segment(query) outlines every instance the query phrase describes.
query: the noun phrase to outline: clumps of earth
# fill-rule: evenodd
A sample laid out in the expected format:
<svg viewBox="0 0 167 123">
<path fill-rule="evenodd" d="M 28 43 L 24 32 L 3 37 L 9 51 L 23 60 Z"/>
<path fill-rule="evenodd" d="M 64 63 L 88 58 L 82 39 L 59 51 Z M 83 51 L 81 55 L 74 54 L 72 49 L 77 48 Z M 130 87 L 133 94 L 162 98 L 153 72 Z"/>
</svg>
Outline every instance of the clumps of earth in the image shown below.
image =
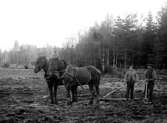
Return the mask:
<svg viewBox="0 0 167 123">
<path fill-rule="evenodd" d="M 113 77 L 109 75 L 102 77 L 101 81 L 100 90 L 101 100 L 99 105 L 87 105 L 90 97 L 89 91 L 87 86 L 78 89 L 79 93 L 79 101 L 69 106 L 67 104 L 67 100 L 65 94 L 65 88 L 62 86 L 59 87 L 58 92 L 58 105 L 50 104 L 46 82 L 43 78 L 43 73 L 38 74 L 34 74 L 33 71 L 28 69 L 24 70 L 5 69 L 1 69 L 0 72 L 0 123 L 60 123 L 58 122 L 67 123 L 124 123 L 128 122 L 137 123 L 148 123 L 157 122 L 155 123 L 167 122 L 167 95 L 166 88 L 167 90 L 167 85 L 166 81 L 167 75 L 161 73 L 164 80 L 160 81 L 161 89 L 157 89 L 155 86 L 154 97 L 154 104 L 150 105 L 143 103 L 143 83 L 136 83 L 135 90 L 135 100 L 131 101 L 127 101 L 124 99 L 125 91 L 125 86 L 121 79 L 116 77 Z M 110 95 L 106 95 L 112 91 L 113 91 Z M 107 96 L 104 98 L 102 97 Z"/>
</svg>

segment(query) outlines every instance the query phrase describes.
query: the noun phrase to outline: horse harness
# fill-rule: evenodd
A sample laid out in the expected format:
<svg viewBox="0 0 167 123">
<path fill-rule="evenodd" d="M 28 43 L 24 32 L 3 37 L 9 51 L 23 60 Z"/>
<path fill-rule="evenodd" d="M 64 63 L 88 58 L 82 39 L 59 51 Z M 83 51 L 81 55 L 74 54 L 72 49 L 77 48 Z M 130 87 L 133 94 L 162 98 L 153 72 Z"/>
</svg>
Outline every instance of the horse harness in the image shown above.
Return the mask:
<svg viewBox="0 0 167 123">
<path fill-rule="evenodd" d="M 74 74 L 73 75 L 68 72 L 66 72 L 64 73 L 73 79 L 73 80 L 77 82 L 77 83 L 82 89 L 83 91 L 84 89 L 84 88 L 81 83 L 77 78 L 77 70 L 75 69 L 76 70 L 73 69 Z M 90 81 L 91 79 L 91 72 L 90 74 Z M 88 71 L 90 72 L 89 69 Z"/>
</svg>

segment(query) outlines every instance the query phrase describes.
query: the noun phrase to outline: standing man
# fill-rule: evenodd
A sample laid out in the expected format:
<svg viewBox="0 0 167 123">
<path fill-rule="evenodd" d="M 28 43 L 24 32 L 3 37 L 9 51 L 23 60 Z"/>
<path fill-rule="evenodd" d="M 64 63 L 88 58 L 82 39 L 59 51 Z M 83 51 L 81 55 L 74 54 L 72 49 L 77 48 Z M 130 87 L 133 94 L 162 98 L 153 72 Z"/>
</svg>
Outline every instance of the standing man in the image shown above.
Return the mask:
<svg viewBox="0 0 167 123">
<path fill-rule="evenodd" d="M 133 97 L 134 95 L 134 85 L 137 80 L 138 82 L 138 76 L 136 71 L 134 70 L 132 65 L 131 65 L 125 75 L 125 80 L 127 84 L 126 96 L 127 100 L 135 98 Z"/>
<path fill-rule="evenodd" d="M 152 99 L 154 86 L 154 83 L 157 78 L 157 75 L 154 69 L 153 68 L 152 64 L 148 64 L 147 67 L 147 69 L 145 73 L 146 86 L 145 89 L 145 96 L 147 100 L 148 98 L 148 103 L 152 103 Z"/>
</svg>

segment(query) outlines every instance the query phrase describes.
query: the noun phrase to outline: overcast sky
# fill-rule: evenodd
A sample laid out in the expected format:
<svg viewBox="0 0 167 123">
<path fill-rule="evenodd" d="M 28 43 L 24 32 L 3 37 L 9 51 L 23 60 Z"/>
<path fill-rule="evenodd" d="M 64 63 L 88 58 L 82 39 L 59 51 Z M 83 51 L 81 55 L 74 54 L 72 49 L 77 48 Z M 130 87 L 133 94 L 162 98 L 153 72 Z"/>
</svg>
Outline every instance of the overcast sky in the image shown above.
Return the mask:
<svg viewBox="0 0 167 123">
<path fill-rule="evenodd" d="M 57 46 L 61 47 L 63 43 L 67 38 L 72 37 L 77 37 L 78 32 L 82 32 L 87 30 L 91 26 L 93 26 L 95 22 L 99 23 L 104 20 L 107 14 L 115 16 L 119 15 L 124 16 L 129 13 L 134 13 L 136 12 L 140 14 L 145 14 L 149 11 L 153 12 L 154 15 L 161 7 L 167 0 L 0 0 L 0 49 L 4 50 L 8 50 L 12 48 L 14 43 L 16 40 L 21 44 L 29 44 L 36 45 L 40 47 L 46 46 L 48 44 L 53 46 Z"/>
</svg>

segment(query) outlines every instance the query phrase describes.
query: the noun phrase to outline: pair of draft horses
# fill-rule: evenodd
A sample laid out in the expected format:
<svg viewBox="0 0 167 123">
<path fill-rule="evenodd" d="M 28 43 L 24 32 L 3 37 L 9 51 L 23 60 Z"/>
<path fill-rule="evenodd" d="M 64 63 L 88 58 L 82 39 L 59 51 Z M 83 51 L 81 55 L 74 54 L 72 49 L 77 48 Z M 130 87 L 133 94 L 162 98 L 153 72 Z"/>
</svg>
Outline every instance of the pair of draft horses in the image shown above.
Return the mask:
<svg viewBox="0 0 167 123">
<path fill-rule="evenodd" d="M 35 65 L 34 72 L 37 73 L 42 70 L 45 72 L 44 77 L 47 83 L 49 90 L 50 95 L 51 103 L 57 104 L 57 89 L 59 85 L 64 85 L 67 91 L 67 98 L 69 99 L 68 104 L 72 104 L 73 102 L 77 102 L 77 87 L 83 85 L 88 85 L 91 95 L 91 97 L 89 101 L 89 104 L 93 104 L 94 100 L 95 100 L 97 104 L 99 101 L 98 96 L 99 98 L 99 90 L 100 78 L 101 72 L 95 67 L 91 65 L 90 66 L 78 67 L 74 67 L 71 65 L 65 64 L 67 63 L 63 60 L 59 60 L 58 58 L 50 58 L 48 61 L 46 57 L 39 57 L 36 62 Z M 71 94 L 70 96 L 70 92 L 71 90 Z"/>
</svg>

